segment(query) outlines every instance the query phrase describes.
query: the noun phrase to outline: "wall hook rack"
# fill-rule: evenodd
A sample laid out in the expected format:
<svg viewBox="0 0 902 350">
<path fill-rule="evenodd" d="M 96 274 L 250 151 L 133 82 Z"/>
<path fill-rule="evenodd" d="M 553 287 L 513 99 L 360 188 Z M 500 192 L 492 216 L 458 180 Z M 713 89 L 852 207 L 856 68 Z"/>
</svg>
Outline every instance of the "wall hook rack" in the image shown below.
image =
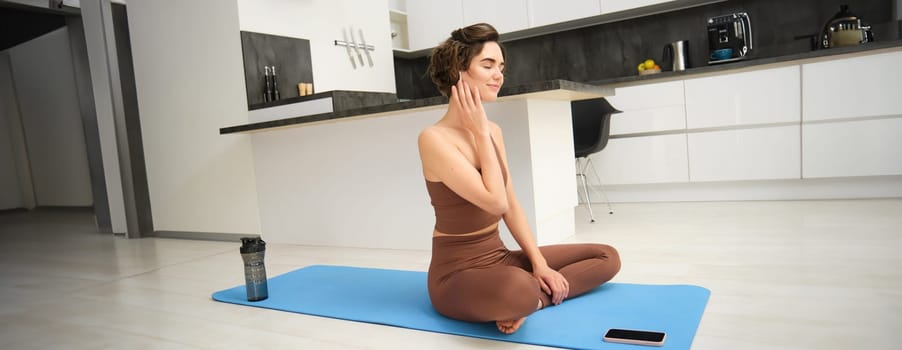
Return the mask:
<svg viewBox="0 0 902 350">
<path fill-rule="evenodd" d="M 363 56 L 361 50 L 366 56 L 368 64 L 371 68 L 373 65 L 373 60 L 370 51 L 375 51 L 375 46 L 366 44 L 362 29 L 358 29 L 358 33 L 361 41 L 358 43 L 355 37 L 353 27 L 350 27 L 350 39 L 349 41 L 348 30 L 343 27 L 343 34 L 344 40 L 334 40 L 334 45 L 339 46 L 344 46 L 346 49 L 353 68 L 357 69 L 357 63 L 354 58 L 355 53 L 360 66 L 363 67 L 364 63 Z"/>
<path fill-rule="evenodd" d="M 334 40 L 334 44 L 337 46 L 346 46 L 351 48 L 354 49 L 354 48 L 359 49 L 365 49 L 370 51 L 374 51 L 375 47 L 372 45 L 367 45 L 356 43 L 350 43 L 345 41 L 339 40 Z"/>
</svg>

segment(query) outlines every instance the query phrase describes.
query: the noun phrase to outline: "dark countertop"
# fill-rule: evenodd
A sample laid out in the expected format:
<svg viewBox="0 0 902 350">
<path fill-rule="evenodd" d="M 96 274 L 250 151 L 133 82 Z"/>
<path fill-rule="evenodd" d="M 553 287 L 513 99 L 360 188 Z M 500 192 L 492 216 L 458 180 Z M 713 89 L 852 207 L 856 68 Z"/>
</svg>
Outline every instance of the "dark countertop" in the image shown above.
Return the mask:
<svg viewBox="0 0 902 350">
<path fill-rule="evenodd" d="M 449 98 L 441 96 L 433 97 L 372 106 L 350 109 L 318 114 L 287 118 L 220 128 L 220 134 L 227 134 L 254 131 L 265 129 L 330 120 L 412 109 L 447 104 Z M 610 89 L 594 85 L 563 80 L 551 80 L 504 87 L 499 93 L 499 99 L 516 96 L 558 90 L 564 90 L 601 96 L 610 95 Z M 328 93 L 315 94 L 326 98 Z M 310 98 L 299 99 L 307 102 Z"/>
<path fill-rule="evenodd" d="M 618 85 L 632 85 L 700 76 L 722 73 L 754 67 L 798 61 L 816 61 L 823 58 L 857 54 L 902 47 L 902 40 L 892 40 L 861 45 L 812 51 L 803 53 L 733 62 L 714 65 L 707 65 L 676 72 L 671 71 L 641 76 L 637 75 L 600 80 L 582 83 L 563 80 L 551 80 L 504 87 L 499 94 L 499 98 L 556 90 L 568 90 L 577 92 L 594 93 L 602 96 L 611 94 L 607 88 Z M 239 133 L 293 125 L 396 111 L 440 105 L 448 103 L 448 98 L 441 96 L 433 97 L 338 111 L 240 125 L 220 128 L 220 134 Z M 305 101 L 321 96 L 328 96 L 328 92 L 315 94 L 311 98 L 297 99 Z"/>
<path fill-rule="evenodd" d="M 603 86 L 640 84 L 660 80 L 678 79 L 687 78 L 697 75 L 720 73 L 747 68 L 787 62 L 811 60 L 816 61 L 817 59 L 830 57 L 831 59 L 842 58 L 833 56 L 849 55 L 893 48 L 902 47 L 902 40 L 891 40 L 893 41 L 874 42 L 861 45 L 818 50 L 782 56 L 753 59 L 710 65 L 706 65 L 676 72 L 668 71 L 655 74 L 641 76 L 637 74 L 630 76 L 613 78 L 587 82 L 589 84 Z"/>
<path fill-rule="evenodd" d="M 304 96 L 297 96 L 264 103 L 253 104 L 248 106 L 248 110 L 255 110 L 279 106 L 325 98 L 333 98 L 333 100 L 341 100 L 341 103 L 337 103 L 336 110 L 341 109 L 349 109 L 372 105 L 397 102 L 396 94 L 391 93 L 369 92 L 341 90 L 333 90 Z"/>
</svg>

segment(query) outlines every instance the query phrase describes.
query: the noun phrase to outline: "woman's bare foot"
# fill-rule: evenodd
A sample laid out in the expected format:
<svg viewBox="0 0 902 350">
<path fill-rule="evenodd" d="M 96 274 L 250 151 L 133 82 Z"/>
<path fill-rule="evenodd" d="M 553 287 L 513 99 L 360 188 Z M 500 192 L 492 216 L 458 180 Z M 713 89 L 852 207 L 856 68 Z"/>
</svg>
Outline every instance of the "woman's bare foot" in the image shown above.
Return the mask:
<svg viewBox="0 0 902 350">
<path fill-rule="evenodd" d="M 524 317 L 517 320 L 497 321 L 496 322 L 497 327 L 502 333 L 509 334 L 516 332 L 523 323 L 527 317 Z M 539 310 L 543 308 L 543 303 L 540 298 L 537 304 L 536 310 Z"/>
<path fill-rule="evenodd" d="M 517 331 L 524 321 L 525 321 L 526 317 L 524 317 L 517 320 L 497 321 L 496 322 L 497 327 L 500 332 L 507 334 L 511 334 Z"/>
</svg>

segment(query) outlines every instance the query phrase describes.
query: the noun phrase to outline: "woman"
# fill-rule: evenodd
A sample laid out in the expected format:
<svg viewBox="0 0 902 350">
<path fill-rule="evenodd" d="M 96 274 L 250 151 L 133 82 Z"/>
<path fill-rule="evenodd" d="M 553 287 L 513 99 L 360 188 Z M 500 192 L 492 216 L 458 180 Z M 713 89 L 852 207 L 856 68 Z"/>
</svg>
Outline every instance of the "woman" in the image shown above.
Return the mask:
<svg viewBox="0 0 902 350">
<path fill-rule="evenodd" d="M 528 315 L 541 308 L 560 304 L 566 299 L 580 295 L 611 279 L 620 269 L 618 252 L 606 244 L 578 244 L 538 247 L 510 181 L 502 132 L 498 125 L 487 120 L 482 103 L 496 100 L 504 79 L 505 56 L 496 31 L 491 25 L 482 23 L 455 30 L 451 37 L 432 51 L 429 70 L 432 80 L 445 96 L 450 96 L 448 109 L 443 118 L 420 133 L 418 141 L 424 176 L 436 215 L 431 262 L 428 275 L 428 288 L 432 304 L 439 313 L 451 318 L 475 322 L 495 321 L 500 332 L 510 334 L 517 330 Z M 502 218 L 522 250 L 509 251 L 499 237 L 498 225 Z"/>
</svg>

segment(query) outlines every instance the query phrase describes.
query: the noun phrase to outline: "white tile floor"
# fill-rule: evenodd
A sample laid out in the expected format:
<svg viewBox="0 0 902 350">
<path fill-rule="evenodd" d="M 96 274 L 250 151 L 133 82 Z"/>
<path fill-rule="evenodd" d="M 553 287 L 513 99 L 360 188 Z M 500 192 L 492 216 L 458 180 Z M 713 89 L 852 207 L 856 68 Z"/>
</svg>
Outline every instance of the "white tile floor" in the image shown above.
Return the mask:
<svg viewBox="0 0 902 350">
<path fill-rule="evenodd" d="M 642 283 L 686 283 L 702 285 L 713 291 L 692 349 L 898 349 L 896 336 L 902 325 L 902 199 L 889 200 L 618 204 L 614 215 L 600 214 L 597 224 L 586 223 L 584 209 L 577 209 L 577 235 L 569 241 L 605 242 L 620 248 L 624 267 L 614 281 Z M 536 347 L 337 320 L 217 303 L 210 299 L 211 292 L 244 283 L 237 243 L 163 239 L 130 240 L 94 233 L 90 213 L 66 211 L 0 213 L 0 341 L 3 349 L 103 349 L 107 348 L 214 349 L 230 348 L 349 349 L 531 349 Z M 311 264 L 335 264 L 425 271 L 429 261 L 429 251 L 355 249 L 269 244 L 266 263 L 270 276 Z"/>
</svg>

